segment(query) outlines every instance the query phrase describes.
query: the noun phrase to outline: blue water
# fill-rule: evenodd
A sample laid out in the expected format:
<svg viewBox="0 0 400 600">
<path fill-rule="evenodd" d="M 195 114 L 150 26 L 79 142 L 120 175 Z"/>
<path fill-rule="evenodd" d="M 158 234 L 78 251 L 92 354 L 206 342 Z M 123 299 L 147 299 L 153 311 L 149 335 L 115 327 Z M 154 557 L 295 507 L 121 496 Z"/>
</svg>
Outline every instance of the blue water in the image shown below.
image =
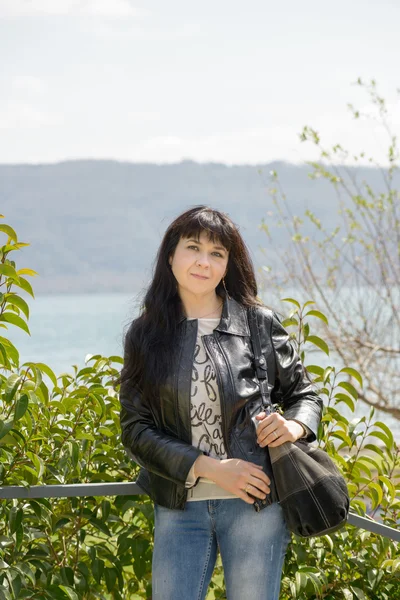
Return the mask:
<svg viewBox="0 0 400 600">
<path fill-rule="evenodd" d="M 82 368 L 85 364 L 85 356 L 89 354 L 116 355 L 123 356 L 123 331 L 135 315 L 134 296 L 123 294 L 83 294 L 81 295 L 59 295 L 39 296 L 34 299 L 29 298 L 30 316 L 28 323 L 31 336 L 9 324 L 8 332 L 3 330 L 0 334 L 10 339 L 16 346 L 20 353 L 20 365 L 27 361 L 44 362 L 52 368 L 56 375 L 66 372 L 72 372 L 71 366 L 75 364 Z"/>
<path fill-rule="evenodd" d="M 85 367 L 85 357 L 89 354 L 100 354 L 104 356 L 123 355 L 123 334 L 130 322 L 138 314 L 138 301 L 136 295 L 118 294 L 78 294 L 76 295 L 58 295 L 38 296 L 34 299 L 24 296 L 30 307 L 30 317 L 28 324 L 32 336 L 9 324 L 8 331 L 2 328 L 0 335 L 9 338 L 16 346 L 20 353 L 20 365 L 27 361 L 43 362 L 51 367 L 57 376 L 64 372 L 73 372 L 71 366 L 75 364 L 80 368 Z M 381 420 L 391 428 L 396 439 L 400 440 L 400 422 L 377 410 L 373 420 Z M 355 415 L 359 417 L 369 414 L 369 408 L 359 402 Z M 341 410 L 348 419 L 352 416 L 349 410 L 342 403 Z M 321 361 L 326 360 L 320 355 Z"/>
</svg>

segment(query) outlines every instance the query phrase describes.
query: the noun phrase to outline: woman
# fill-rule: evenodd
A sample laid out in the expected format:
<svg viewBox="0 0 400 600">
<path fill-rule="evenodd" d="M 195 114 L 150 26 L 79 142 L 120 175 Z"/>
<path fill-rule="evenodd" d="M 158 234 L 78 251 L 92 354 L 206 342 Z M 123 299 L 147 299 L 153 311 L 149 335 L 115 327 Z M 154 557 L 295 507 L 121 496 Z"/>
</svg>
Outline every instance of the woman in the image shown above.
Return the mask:
<svg viewBox="0 0 400 600">
<path fill-rule="evenodd" d="M 275 315 L 258 300 L 254 270 L 247 249 L 236 226 L 226 214 L 205 206 L 197 206 L 178 216 L 167 229 L 158 252 L 154 276 L 145 296 L 143 312 L 132 323 L 126 335 L 120 393 L 122 441 L 129 454 L 141 467 L 137 483 L 153 499 L 155 521 L 152 572 L 153 600 L 196 600 L 205 598 L 219 549 L 223 566 L 228 600 L 278 600 L 283 562 L 290 536 L 273 490 L 272 476 L 251 460 L 251 456 L 233 456 L 231 434 L 238 412 L 251 399 L 260 395 L 255 371 L 246 308 L 256 306 L 263 354 L 265 358 L 272 401 L 281 404 L 284 413 L 260 414 L 254 435 L 260 447 L 275 446 L 304 437 L 315 441 L 323 404 L 313 390 L 286 332 Z M 258 513 L 252 505 L 258 499 L 265 500 L 267 505 Z"/>
</svg>

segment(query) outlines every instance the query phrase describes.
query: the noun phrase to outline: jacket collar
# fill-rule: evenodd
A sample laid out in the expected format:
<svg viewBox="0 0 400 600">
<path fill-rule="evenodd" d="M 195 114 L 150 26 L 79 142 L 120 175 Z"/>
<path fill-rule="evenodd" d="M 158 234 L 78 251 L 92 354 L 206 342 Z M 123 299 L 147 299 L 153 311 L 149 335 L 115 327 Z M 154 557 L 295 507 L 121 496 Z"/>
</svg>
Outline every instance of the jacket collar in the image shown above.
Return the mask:
<svg viewBox="0 0 400 600">
<path fill-rule="evenodd" d="M 235 335 L 244 336 L 249 336 L 250 334 L 247 318 L 246 310 L 244 306 L 232 298 L 224 297 L 221 319 L 218 325 L 215 329 L 218 331 Z M 187 319 L 182 312 L 178 322 L 180 323 Z"/>
</svg>

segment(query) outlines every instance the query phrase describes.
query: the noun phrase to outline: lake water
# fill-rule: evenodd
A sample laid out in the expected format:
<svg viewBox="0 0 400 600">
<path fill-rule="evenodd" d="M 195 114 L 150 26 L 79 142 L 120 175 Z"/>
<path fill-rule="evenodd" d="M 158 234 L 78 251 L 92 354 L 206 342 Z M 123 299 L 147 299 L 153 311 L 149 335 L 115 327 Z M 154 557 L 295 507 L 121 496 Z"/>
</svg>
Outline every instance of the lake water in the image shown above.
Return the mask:
<svg viewBox="0 0 400 600">
<path fill-rule="evenodd" d="M 133 296 L 122 294 L 83 294 L 81 295 L 60 295 L 38 296 L 34 299 L 29 297 L 30 317 L 28 324 L 31 336 L 9 324 L 9 331 L 0 334 L 7 336 L 17 347 L 20 353 L 20 364 L 28 361 L 43 362 L 49 365 L 57 375 L 66 371 L 71 371 L 71 365 L 84 366 L 86 354 L 123 355 L 123 331 L 135 315 Z"/>
<path fill-rule="evenodd" d="M 116 355 L 123 356 L 123 332 L 138 312 L 137 296 L 122 294 L 83 294 L 81 295 L 60 295 L 38 296 L 34 299 L 28 297 L 27 301 L 31 312 L 28 324 L 31 336 L 11 325 L 8 330 L 3 329 L 0 335 L 7 337 L 16 345 L 20 353 L 20 364 L 28 361 L 43 362 L 51 367 L 57 376 L 64 372 L 72 372 L 71 365 L 76 364 L 80 368 L 85 366 L 85 356 L 89 354 Z M 376 412 L 374 420 L 381 420 L 392 429 L 396 439 L 400 441 L 400 422 L 386 415 Z M 356 410 L 356 417 L 369 413 L 369 409 L 360 402 Z M 349 417 L 349 411 L 343 410 L 344 414 Z"/>
</svg>

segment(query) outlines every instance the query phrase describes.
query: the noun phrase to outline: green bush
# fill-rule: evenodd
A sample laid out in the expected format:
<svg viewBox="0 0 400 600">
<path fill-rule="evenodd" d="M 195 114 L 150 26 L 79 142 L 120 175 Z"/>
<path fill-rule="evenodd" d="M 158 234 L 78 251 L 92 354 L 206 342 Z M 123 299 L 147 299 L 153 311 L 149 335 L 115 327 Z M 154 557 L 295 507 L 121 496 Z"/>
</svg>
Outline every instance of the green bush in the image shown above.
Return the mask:
<svg viewBox="0 0 400 600">
<path fill-rule="evenodd" d="M 126 496 L 20 500 L 0 500 L 0 600 L 23 598 L 73 600 L 151 598 L 151 558 L 154 520 L 152 502 L 145 496 Z M 120 441 L 118 387 L 114 385 L 122 363 L 122 357 L 88 356 L 82 369 L 73 364 L 72 373 L 62 373 L 57 377 L 46 364 L 29 362 L 20 365 L 18 349 L 4 336 L 0 336 L 0 485 L 72 484 L 86 482 L 135 481 L 137 468 L 127 457 Z M 348 480 L 353 510 L 363 515 L 368 511 L 379 514 L 385 524 L 397 527 L 399 507 L 399 451 L 388 428 L 383 423 L 373 422 L 373 411 L 367 419 L 347 420 L 341 412 L 341 404 L 354 413 L 357 391 L 353 384 L 362 385 L 361 375 L 351 369 L 336 370 L 313 365 L 307 367 L 320 387 L 320 394 L 326 397 L 326 406 L 320 433 L 323 447 L 334 457 Z M 336 534 L 306 541 L 295 537 L 289 547 L 282 588 L 282 598 L 400 599 L 400 561 L 396 544 L 387 539 L 348 526 Z M 9 254 L 28 244 L 19 242 L 15 230 L 2 223 L 0 229 L 8 238 L 0 250 L 0 327 L 16 326 L 28 332 L 29 307 L 17 288 L 34 297 L 31 285 L 24 276 L 37 275 L 30 269 L 17 269 Z M 303 360 L 311 343 L 328 352 L 324 341 L 310 334 L 310 318 L 326 318 L 320 313 L 291 299 L 295 306 L 285 325 L 296 328 L 296 338 Z M 222 568 L 218 559 L 208 598 L 225 598 Z"/>
</svg>

